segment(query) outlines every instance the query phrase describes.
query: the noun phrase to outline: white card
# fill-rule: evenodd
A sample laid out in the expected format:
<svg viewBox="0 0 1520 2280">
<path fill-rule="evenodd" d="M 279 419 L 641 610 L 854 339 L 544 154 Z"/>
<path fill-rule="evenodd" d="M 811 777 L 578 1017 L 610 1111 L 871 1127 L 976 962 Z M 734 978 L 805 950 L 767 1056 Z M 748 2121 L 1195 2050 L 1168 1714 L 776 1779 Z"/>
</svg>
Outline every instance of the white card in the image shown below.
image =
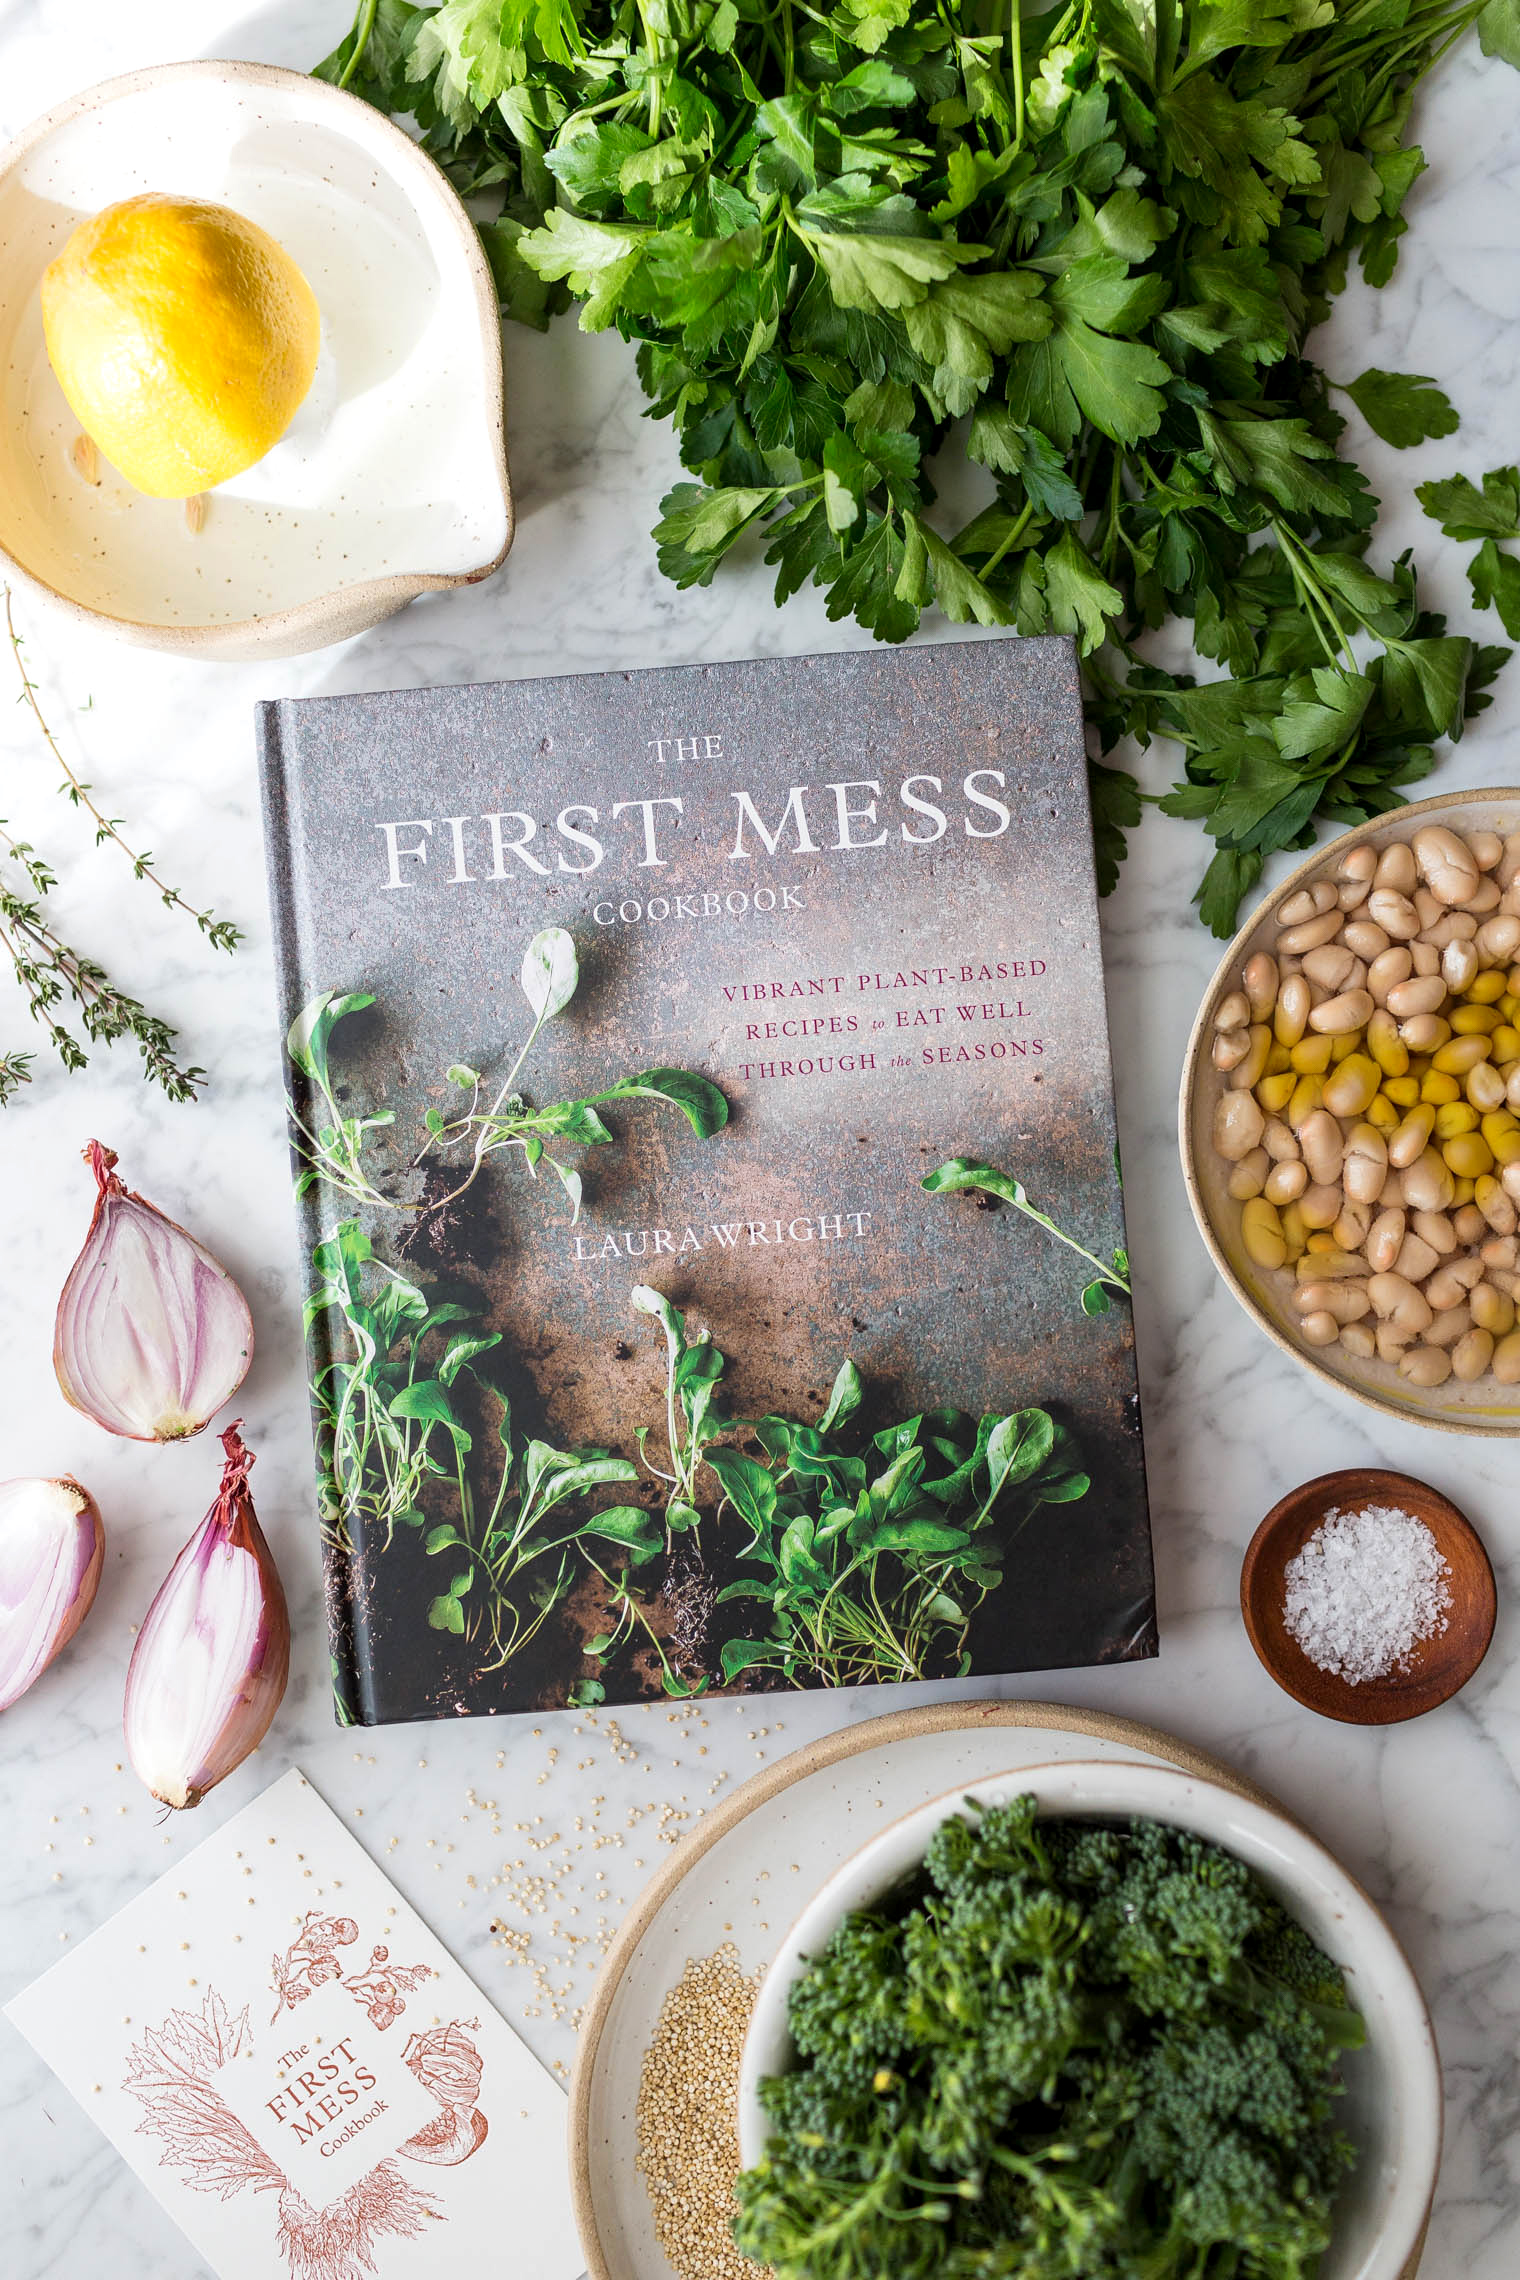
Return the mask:
<svg viewBox="0 0 1520 2280">
<path fill-rule="evenodd" d="M 292 1770 L 7 2007 L 7 2013 L 180 2225 L 220 2280 L 436 2280 L 439 2272 L 500 2269 L 509 2215 L 512 2269 L 536 2280 L 573 2280 L 583 2269 L 569 2198 L 563 2094 L 306 1781 Z"/>
</svg>

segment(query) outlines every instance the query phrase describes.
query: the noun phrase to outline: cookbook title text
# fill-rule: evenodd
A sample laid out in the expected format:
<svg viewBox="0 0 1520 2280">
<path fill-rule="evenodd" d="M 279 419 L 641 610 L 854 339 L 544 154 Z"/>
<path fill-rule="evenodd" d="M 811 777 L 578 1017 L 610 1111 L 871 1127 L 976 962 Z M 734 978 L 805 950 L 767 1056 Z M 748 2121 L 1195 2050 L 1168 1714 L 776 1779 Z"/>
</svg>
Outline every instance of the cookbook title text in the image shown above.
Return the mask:
<svg viewBox="0 0 1520 2280">
<path fill-rule="evenodd" d="M 611 859 L 616 869 L 664 870 L 687 823 L 687 800 L 673 792 L 613 800 L 607 807 L 584 801 L 569 802 L 548 816 L 521 809 L 378 821 L 381 891 L 405 890 L 429 882 L 458 886 L 555 875 L 589 877 Z M 818 785 L 794 784 L 768 798 L 739 787 L 716 812 L 723 857 L 732 865 L 752 864 L 758 857 L 863 852 L 897 843 L 932 847 L 950 836 L 983 841 L 1002 837 L 1014 823 L 1004 770 L 980 765 L 956 777 L 915 770 L 893 785 L 878 777 L 830 780 Z M 720 735 L 649 739 L 653 761 L 723 760 Z"/>
</svg>

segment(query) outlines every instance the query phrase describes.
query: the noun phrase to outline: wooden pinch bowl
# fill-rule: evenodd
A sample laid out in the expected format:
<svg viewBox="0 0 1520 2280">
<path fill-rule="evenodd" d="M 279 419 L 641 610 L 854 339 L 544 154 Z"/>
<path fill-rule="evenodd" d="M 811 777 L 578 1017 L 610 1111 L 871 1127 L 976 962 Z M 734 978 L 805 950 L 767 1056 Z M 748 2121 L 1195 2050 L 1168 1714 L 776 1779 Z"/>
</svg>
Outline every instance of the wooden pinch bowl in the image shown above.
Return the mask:
<svg viewBox="0 0 1520 2280">
<path fill-rule="evenodd" d="M 1242 1617 L 1253 1648 L 1266 1670 L 1291 1697 L 1322 1716 L 1353 1724 L 1391 1724 L 1421 1715 L 1452 1698 L 1476 1672 L 1491 1642 L 1498 1610 L 1494 1572 L 1480 1537 L 1456 1506 L 1428 1485 L 1401 1473 L 1370 1468 L 1336 1471 L 1304 1483 L 1281 1500 L 1261 1522 L 1244 1556 L 1240 1587 Z M 1445 1580 L 1452 1599 L 1445 1630 L 1417 1643 L 1404 1670 L 1355 1684 L 1314 1664 L 1287 1631 L 1284 1613 L 1286 1568 L 1331 1510 L 1354 1511 L 1386 1506 L 1413 1514 L 1427 1525 L 1450 1572 Z"/>
</svg>

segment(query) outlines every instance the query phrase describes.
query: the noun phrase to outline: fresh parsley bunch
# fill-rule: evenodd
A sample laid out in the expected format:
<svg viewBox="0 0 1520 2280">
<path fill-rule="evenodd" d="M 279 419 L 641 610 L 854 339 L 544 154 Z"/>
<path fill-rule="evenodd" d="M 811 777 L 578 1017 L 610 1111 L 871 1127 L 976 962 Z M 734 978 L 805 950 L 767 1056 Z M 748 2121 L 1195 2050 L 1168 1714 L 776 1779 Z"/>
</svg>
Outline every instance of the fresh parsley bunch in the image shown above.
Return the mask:
<svg viewBox="0 0 1520 2280">
<path fill-rule="evenodd" d="M 1090 716 L 1105 751 L 1126 735 L 1180 739 L 1186 776 L 1162 805 L 1200 820 L 1217 847 L 1198 894 L 1206 921 L 1223 934 L 1271 849 L 1309 843 L 1317 816 L 1347 824 L 1394 805 L 1474 711 L 1504 654 L 1452 637 L 1419 605 L 1411 562 L 1376 576 L 1363 561 L 1378 501 L 1337 447 L 1343 423 L 1302 345 L 1356 260 L 1374 285 L 1391 277 L 1422 153 L 1405 140 L 1415 84 L 1475 21 L 1488 51 L 1520 65 L 1520 0 L 1080 0 L 1022 20 L 1010 0 L 364 0 L 354 30 L 320 71 L 415 122 L 464 190 L 497 192 L 502 212 L 482 229 L 507 314 L 540 326 L 575 297 L 585 330 L 614 326 L 639 344 L 638 375 L 694 478 L 668 493 L 656 531 L 661 567 L 680 585 L 705 583 L 745 533 L 760 532 L 781 602 L 809 581 L 881 639 L 905 639 L 931 599 L 952 619 L 1075 635 L 1087 660 Z M 1370 371 L 1342 387 L 1383 439 L 1402 446 L 1455 429 L 1456 413 L 1428 379 Z M 929 519 L 935 454 L 963 448 L 992 478 L 993 503 L 951 539 Z M 1135 641 L 1175 616 L 1191 620 L 1196 651 L 1225 675 L 1204 687 L 1140 664 Z M 1100 865 L 1109 886 L 1142 799 L 1132 776 L 1094 771 Z"/>
</svg>

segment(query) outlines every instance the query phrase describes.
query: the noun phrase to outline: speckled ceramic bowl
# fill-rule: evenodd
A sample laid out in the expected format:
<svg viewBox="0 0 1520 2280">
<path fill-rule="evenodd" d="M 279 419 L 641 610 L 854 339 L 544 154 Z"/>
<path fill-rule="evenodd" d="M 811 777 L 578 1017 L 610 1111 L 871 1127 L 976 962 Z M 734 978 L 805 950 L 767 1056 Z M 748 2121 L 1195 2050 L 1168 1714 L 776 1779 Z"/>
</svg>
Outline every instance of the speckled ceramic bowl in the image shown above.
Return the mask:
<svg viewBox="0 0 1520 2280">
<path fill-rule="evenodd" d="M 332 643 L 376 623 L 423 591 L 481 580 L 503 561 L 514 525 L 505 447 L 501 339 L 495 291 L 479 238 L 443 173 L 398 128 L 362 100 L 298 73 L 248 62 L 196 61 L 150 68 L 90 88 L 33 123 L 0 157 L 0 574 L 40 591 L 77 622 L 94 623 L 138 644 L 216 660 L 291 655 Z M 192 532 L 181 502 L 144 498 L 101 462 L 99 483 L 85 481 L 71 455 L 78 431 L 45 354 L 38 299 L 39 276 L 80 220 L 109 204 L 151 189 L 226 203 L 268 229 L 302 266 L 322 309 L 322 351 L 311 391 L 284 437 L 257 465 L 208 494 L 203 525 Z"/>
<path fill-rule="evenodd" d="M 1152 1764 L 1092 1761 L 1027 1767 L 948 1792 L 884 1829 L 825 1883 L 791 1928 L 759 1990 L 744 2048 L 739 2087 L 739 2145 L 746 2165 L 758 2160 L 769 2134 L 757 2084 L 788 2065 L 792 2056 L 786 2014 L 791 1985 L 849 1911 L 869 1907 L 920 1864 L 933 1831 L 950 1815 L 1033 1791 L 1051 1816 L 1122 1821 L 1136 1815 L 1194 1831 L 1246 1860 L 1346 1974 L 1348 1993 L 1367 2023 L 1367 2046 L 1345 2058 L 1346 2098 L 1337 2118 L 1359 2148 L 1359 2164 L 1337 2200 L 1333 2240 L 1323 2260 L 1320 2280 L 1408 2280 L 1418 2260 L 1439 2166 L 1442 2120 L 1440 2067 L 1428 2012 L 1409 1963 L 1369 1898 L 1330 1854 L 1284 1813 L 1201 1776 Z"/>
<path fill-rule="evenodd" d="M 1240 1232 L 1241 1206 L 1228 1195 L 1229 1164 L 1214 1153 L 1211 1134 L 1215 1103 L 1228 1082 L 1210 1060 L 1214 1017 L 1223 998 L 1239 986 L 1242 967 L 1257 950 L 1270 949 L 1279 930 L 1276 914 L 1281 904 L 1309 882 L 1330 874 L 1346 851 L 1363 843 L 1381 849 L 1394 839 L 1407 839 L 1423 824 L 1445 824 L 1458 831 L 1492 829 L 1505 835 L 1520 828 L 1520 788 L 1470 791 L 1412 804 L 1350 832 L 1314 852 L 1254 911 L 1227 950 L 1202 1001 L 1185 1058 L 1180 1091 L 1180 1147 L 1187 1190 L 1200 1230 L 1225 1283 L 1252 1318 L 1281 1347 L 1314 1375 L 1391 1415 L 1450 1431 L 1520 1437 L 1520 1388 L 1505 1388 L 1490 1376 L 1468 1385 L 1452 1379 L 1433 1389 L 1415 1388 L 1386 1362 L 1356 1360 L 1339 1345 L 1315 1350 L 1299 1340 L 1290 1304 L 1295 1282 L 1292 1272 L 1258 1269 L 1245 1254 Z"/>
</svg>

